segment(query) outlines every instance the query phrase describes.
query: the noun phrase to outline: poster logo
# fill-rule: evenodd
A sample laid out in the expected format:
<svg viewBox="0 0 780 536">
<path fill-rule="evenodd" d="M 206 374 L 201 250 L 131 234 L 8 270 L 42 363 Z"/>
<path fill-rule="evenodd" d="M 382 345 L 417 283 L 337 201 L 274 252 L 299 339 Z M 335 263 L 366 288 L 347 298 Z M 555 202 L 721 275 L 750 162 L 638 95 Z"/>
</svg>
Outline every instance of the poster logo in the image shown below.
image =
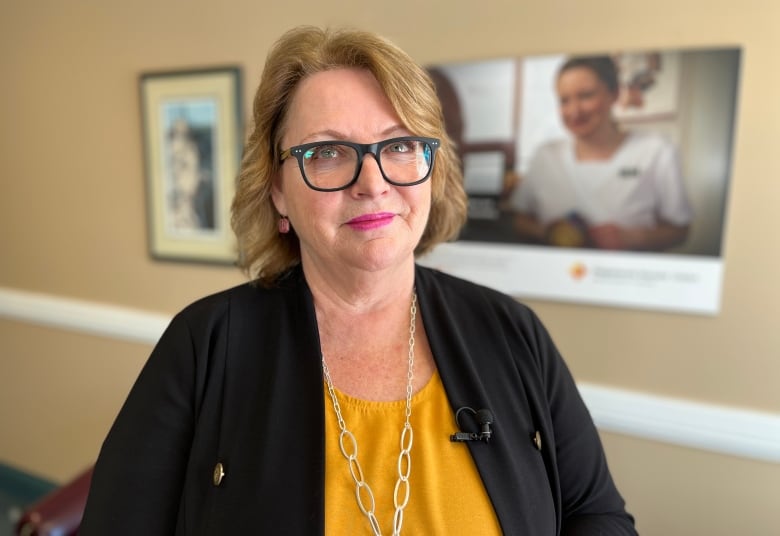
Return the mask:
<svg viewBox="0 0 780 536">
<path fill-rule="evenodd" d="M 587 274 L 587 269 L 585 265 L 581 262 L 575 262 L 569 269 L 569 273 L 571 277 L 575 280 L 582 280 Z"/>
</svg>

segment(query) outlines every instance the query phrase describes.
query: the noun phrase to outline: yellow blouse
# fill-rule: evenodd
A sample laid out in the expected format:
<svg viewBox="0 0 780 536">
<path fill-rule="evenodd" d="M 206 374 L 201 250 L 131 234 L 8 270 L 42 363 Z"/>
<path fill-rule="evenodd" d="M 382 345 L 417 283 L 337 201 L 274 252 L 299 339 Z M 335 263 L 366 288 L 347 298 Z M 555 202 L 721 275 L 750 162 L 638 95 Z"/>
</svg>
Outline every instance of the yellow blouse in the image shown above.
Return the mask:
<svg viewBox="0 0 780 536">
<path fill-rule="evenodd" d="M 501 534 L 500 526 L 466 444 L 450 442 L 449 436 L 456 430 L 455 419 L 439 375 L 436 371 L 428 384 L 413 397 L 410 421 L 414 432 L 411 454 L 410 497 L 404 515 L 402 535 L 430 534 L 477 534 L 484 536 Z M 358 458 L 366 481 L 372 489 L 376 503 L 376 514 L 383 534 L 391 534 L 394 513 L 393 492 L 398 475 L 398 458 L 400 450 L 400 435 L 404 422 L 405 400 L 382 402 L 361 400 L 336 391 L 347 429 L 355 436 L 358 444 Z M 325 535 L 332 536 L 371 534 L 370 523 L 357 504 L 355 488 L 348 464 L 339 447 L 339 429 L 333 405 L 326 387 L 325 392 Z"/>
</svg>

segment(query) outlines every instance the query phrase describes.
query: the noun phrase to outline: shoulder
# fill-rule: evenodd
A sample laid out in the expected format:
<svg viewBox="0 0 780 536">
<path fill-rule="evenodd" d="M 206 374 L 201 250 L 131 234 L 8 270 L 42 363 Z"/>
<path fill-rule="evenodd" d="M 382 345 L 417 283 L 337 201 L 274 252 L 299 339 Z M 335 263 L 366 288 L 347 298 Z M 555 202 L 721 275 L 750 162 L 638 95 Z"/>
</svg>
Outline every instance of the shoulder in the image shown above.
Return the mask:
<svg viewBox="0 0 780 536">
<path fill-rule="evenodd" d="M 650 152 L 669 152 L 674 151 L 674 145 L 669 138 L 657 132 L 645 131 L 635 131 L 629 131 L 625 142 L 627 148 L 637 151 Z"/>
<path fill-rule="evenodd" d="M 554 138 L 546 141 L 540 144 L 533 152 L 529 160 L 528 168 L 524 178 L 534 182 L 538 182 L 546 187 L 549 186 L 549 182 L 554 180 L 562 176 L 568 177 L 567 168 L 574 164 L 572 140 L 566 138 Z M 523 181 L 520 182 L 522 188 Z"/>
<path fill-rule="evenodd" d="M 178 312 L 175 317 L 190 321 L 194 321 L 223 316 L 227 311 L 231 303 L 235 300 L 245 300 L 258 293 L 258 287 L 250 283 L 245 283 L 240 285 L 213 293 L 202 297 L 187 305 Z"/>
<path fill-rule="evenodd" d="M 522 370 L 525 378 L 535 378 L 541 383 L 546 376 L 554 377 L 560 366 L 560 356 L 550 335 L 543 323 L 532 309 L 515 298 L 494 289 L 429 268 L 418 268 L 417 275 L 418 297 L 425 327 L 433 348 L 443 351 L 452 360 L 462 359 L 461 363 L 472 363 L 467 366 L 482 366 L 486 364 L 483 356 L 490 356 L 491 371 L 511 375 L 513 370 Z"/>
<path fill-rule="evenodd" d="M 203 329 L 212 328 L 223 322 L 227 322 L 231 316 L 242 316 L 248 321 L 264 315 L 277 314 L 292 302 L 296 303 L 295 297 L 300 296 L 302 287 L 298 278 L 292 275 L 279 281 L 275 286 L 265 287 L 255 282 L 247 282 L 203 297 L 191 303 L 178 312 L 174 318 L 174 322 L 182 322 L 188 324 L 193 328 Z"/>
<path fill-rule="evenodd" d="M 552 158 L 559 159 L 563 156 L 571 151 L 572 143 L 569 138 L 556 138 L 545 141 L 535 149 L 533 159 L 543 159 Z"/>
<path fill-rule="evenodd" d="M 440 292 L 451 293 L 456 293 L 452 296 L 460 296 L 473 298 L 479 296 L 490 296 L 491 299 L 510 299 L 508 296 L 496 290 L 486 286 L 442 271 L 432 267 L 417 265 L 416 270 L 417 280 L 422 283 L 427 288 Z"/>
<path fill-rule="evenodd" d="M 425 300 L 452 311 L 462 311 L 467 312 L 470 318 L 478 317 L 482 318 L 500 316 L 506 321 L 513 322 L 521 321 L 533 324 L 538 321 L 536 316 L 530 308 L 516 299 L 500 291 L 438 270 L 433 268 L 418 266 L 417 271 L 417 279 Z"/>
<path fill-rule="evenodd" d="M 624 162 L 640 163 L 648 172 L 664 180 L 676 181 L 680 171 L 680 155 L 676 146 L 669 138 L 659 133 L 646 131 L 630 131 L 625 143 L 624 149 L 619 152 L 619 159 Z"/>
</svg>

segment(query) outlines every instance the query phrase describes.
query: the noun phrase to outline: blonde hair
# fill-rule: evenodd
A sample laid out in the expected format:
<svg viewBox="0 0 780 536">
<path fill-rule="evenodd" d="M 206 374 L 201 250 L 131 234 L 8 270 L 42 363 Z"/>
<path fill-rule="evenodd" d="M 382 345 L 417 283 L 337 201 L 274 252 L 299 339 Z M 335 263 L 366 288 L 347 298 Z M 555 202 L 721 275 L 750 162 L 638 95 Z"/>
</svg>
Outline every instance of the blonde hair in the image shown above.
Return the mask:
<svg viewBox="0 0 780 536">
<path fill-rule="evenodd" d="M 253 104 L 253 126 L 245 146 L 232 207 L 232 227 L 237 237 L 239 253 L 238 264 L 250 278 L 266 285 L 273 283 L 279 276 L 300 262 L 299 241 L 293 230 L 286 234 L 279 234 L 277 224 L 280 216 L 271 199 L 272 180 L 280 171 L 280 143 L 284 132 L 286 116 L 297 86 L 304 77 L 323 71 L 341 68 L 365 68 L 375 76 L 405 127 L 415 135 L 442 139 L 431 177 L 432 198 L 429 219 L 421 239 L 415 250 L 417 256 L 431 250 L 436 244 L 456 238 L 466 218 L 467 199 L 463 186 L 461 167 L 452 142 L 446 134 L 441 107 L 434 86 L 426 72 L 403 51 L 389 41 L 372 33 L 354 30 L 334 30 L 303 26 L 286 32 L 270 50 Z"/>
</svg>

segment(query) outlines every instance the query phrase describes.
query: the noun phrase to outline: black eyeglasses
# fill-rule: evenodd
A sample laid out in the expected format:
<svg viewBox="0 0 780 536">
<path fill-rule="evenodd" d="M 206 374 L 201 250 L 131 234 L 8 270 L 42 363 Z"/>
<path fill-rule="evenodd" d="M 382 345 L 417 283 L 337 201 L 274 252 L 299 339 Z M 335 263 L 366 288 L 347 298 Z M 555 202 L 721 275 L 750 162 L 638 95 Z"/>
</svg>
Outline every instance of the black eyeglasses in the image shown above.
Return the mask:
<svg viewBox="0 0 780 536">
<path fill-rule="evenodd" d="M 440 140 L 434 138 L 414 137 L 398 137 L 370 144 L 361 144 L 344 141 L 323 141 L 294 146 L 282 152 L 280 157 L 282 162 L 291 156 L 297 159 L 303 179 L 310 188 L 319 191 L 328 192 L 346 189 L 356 182 L 360 173 L 364 156 L 368 154 L 373 155 L 384 178 L 388 183 L 398 186 L 410 186 L 422 183 L 429 178 L 434 163 L 435 153 L 440 144 Z"/>
</svg>

